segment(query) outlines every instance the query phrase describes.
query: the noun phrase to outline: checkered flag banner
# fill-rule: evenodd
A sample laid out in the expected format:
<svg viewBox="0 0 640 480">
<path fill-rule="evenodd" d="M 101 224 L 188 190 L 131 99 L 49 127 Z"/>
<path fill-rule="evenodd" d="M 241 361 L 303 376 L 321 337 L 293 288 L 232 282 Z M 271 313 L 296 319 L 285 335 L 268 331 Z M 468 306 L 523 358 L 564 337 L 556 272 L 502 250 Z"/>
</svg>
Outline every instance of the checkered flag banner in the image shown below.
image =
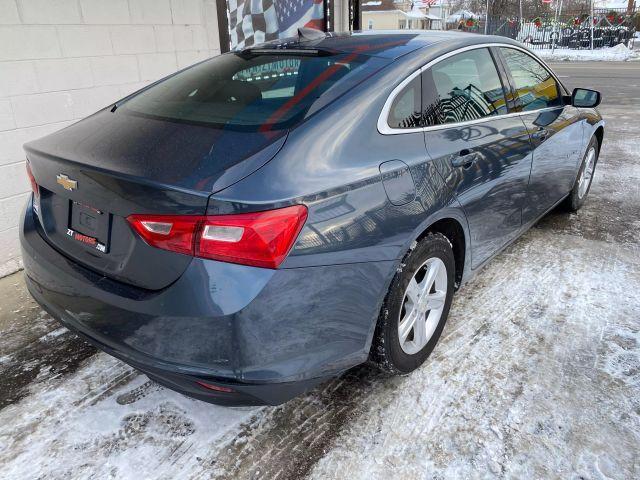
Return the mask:
<svg viewBox="0 0 640 480">
<path fill-rule="evenodd" d="M 230 35 L 231 49 L 240 49 L 275 39 L 295 36 L 298 28 L 303 27 L 322 29 L 324 16 L 322 0 L 227 0 L 229 33 Z"/>
</svg>

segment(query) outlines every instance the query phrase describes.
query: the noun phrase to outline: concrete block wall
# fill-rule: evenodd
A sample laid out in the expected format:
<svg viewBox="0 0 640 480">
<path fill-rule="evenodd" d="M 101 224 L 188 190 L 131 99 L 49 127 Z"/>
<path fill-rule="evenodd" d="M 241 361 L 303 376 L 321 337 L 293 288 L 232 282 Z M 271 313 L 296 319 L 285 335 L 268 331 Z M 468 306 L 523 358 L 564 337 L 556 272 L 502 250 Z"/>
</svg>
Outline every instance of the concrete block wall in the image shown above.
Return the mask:
<svg viewBox="0 0 640 480">
<path fill-rule="evenodd" d="M 23 144 L 69 125 L 151 82 L 172 72 L 220 52 L 215 0 L 0 0 L 0 277 L 19 269 L 21 265 L 18 243 L 18 218 L 30 190 L 25 172 Z"/>
</svg>

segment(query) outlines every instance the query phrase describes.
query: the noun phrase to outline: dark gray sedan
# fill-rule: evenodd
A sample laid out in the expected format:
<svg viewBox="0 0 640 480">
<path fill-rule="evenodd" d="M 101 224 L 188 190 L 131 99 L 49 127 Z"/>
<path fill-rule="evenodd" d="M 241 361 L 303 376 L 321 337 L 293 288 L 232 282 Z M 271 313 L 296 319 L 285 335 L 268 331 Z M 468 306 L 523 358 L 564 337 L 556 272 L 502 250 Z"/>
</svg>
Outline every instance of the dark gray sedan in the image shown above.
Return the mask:
<svg viewBox="0 0 640 480">
<path fill-rule="evenodd" d="M 203 400 L 226 404 L 278 404 L 353 366 L 371 360 L 390 373 L 405 374 L 420 366 L 434 349 L 444 327 L 454 291 L 479 268 L 559 203 L 575 212 L 588 195 L 605 127 L 596 109 L 600 93 L 579 88 L 570 93 L 546 65 L 518 43 L 499 37 L 412 31 L 321 36 L 302 31 L 300 37 L 218 56 L 168 77 L 63 130 L 25 146 L 33 192 L 22 221 L 21 240 L 28 288 L 36 300 L 62 323 L 102 349 L 137 368 L 164 385 Z"/>
</svg>

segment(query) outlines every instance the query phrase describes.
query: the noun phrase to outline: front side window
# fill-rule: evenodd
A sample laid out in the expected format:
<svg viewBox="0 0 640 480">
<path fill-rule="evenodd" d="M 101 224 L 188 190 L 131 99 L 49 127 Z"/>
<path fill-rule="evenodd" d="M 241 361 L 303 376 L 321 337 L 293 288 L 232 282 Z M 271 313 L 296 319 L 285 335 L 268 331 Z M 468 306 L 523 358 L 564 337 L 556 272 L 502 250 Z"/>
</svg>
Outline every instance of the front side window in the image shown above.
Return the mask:
<svg viewBox="0 0 640 480">
<path fill-rule="evenodd" d="M 356 85 L 383 66 L 376 58 L 364 55 L 342 54 L 279 52 L 253 53 L 249 51 L 226 54 L 211 59 L 179 73 L 136 95 L 124 103 L 120 110 L 125 113 L 182 122 L 202 124 L 216 128 L 249 131 L 279 130 L 291 128 Z"/>
<path fill-rule="evenodd" d="M 422 126 L 421 121 L 421 86 L 420 75 L 416 76 L 394 99 L 389 112 L 388 120 L 388 124 L 390 128 L 405 129 L 414 128 Z"/>
<path fill-rule="evenodd" d="M 558 106 L 562 106 L 562 101 L 556 80 L 546 68 L 533 58 L 523 52 L 510 48 L 500 48 L 514 82 L 522 111 L 529 111 Z"/>
<path fill-rule="evenodd" d="M 437 63 L 424 74 L 424 112 L 427 125 L 435 125 L 464 122 L 507 113 L 505 96 L 502 84 L 489 50 L 485 48 L 480 48 L 458 54 Z"/>
</svg>

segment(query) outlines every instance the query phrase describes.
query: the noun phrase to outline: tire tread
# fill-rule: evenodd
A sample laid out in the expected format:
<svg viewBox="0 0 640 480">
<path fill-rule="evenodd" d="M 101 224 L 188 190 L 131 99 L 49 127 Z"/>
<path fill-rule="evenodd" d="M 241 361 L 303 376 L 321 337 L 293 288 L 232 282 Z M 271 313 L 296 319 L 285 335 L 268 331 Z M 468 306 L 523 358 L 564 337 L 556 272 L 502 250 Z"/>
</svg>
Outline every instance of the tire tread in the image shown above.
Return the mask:
<svg viewBox="0 0 640 480">
<path fill-rule="evenodd" d="M 393 363 L 385 341 L 385 332 L 390 328 L 396 328 L 395 325 L 390 327 L 389 299 L 400 279 L 400 275 L 406 265 L 408 259 L 413 253 L 419 244 L 427 243 L 442 244 L 452 251 L 453 249 L 451 242 L 446 236 L 439 232 L 429 232 L 418 242 L 414 242 L 402 261 L 392 281 L 388 292 L 382 305 L 375 330 L 370 353 L 370 362 L 384 373 L 395 376 L 406 375 L 410 373 L 401 370 Z"/>
</svg>

